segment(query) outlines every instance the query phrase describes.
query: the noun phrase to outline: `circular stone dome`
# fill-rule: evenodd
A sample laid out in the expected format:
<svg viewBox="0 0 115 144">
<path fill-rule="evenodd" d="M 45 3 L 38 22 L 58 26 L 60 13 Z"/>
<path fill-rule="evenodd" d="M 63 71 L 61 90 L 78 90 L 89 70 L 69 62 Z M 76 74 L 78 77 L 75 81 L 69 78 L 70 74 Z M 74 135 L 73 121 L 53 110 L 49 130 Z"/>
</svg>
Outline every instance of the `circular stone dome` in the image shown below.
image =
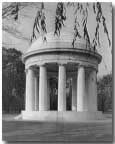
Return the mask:
<svg viewBox="0 0 115 144">
<path fill-rule="evenodd" d="M 30 47 L 26 53 L 29 53 L 34 51 L 39 50 L 50 48 L 73 48 L 72 43 L 74 37 L 74 33 L 66 32 L 62 32 L 61 31 L 60 36 L 55 35 L 55 37 L 53 32 L 49 32 L 51 33 L 46 34 L 46 41 L 43 41 L 43 37 L 42 36 L 37 39 Z M 75 41 L 74 48 L 78 48 L 78 44 L 80 48 L 81 49 L 86 49 L 86 40 L 82 39 L 78 39 Z M 80 44 L 82 44 L 81 48 L 80 45 Z"/>
<path fill-rule="evenodd" d="M 88 63 L 92 63 L 92 65 L 96 65 L 101 62 L 101 57 L 93 47 L 87 43 L 87 41 L 81 38 L 79 40 L 78 37 L 74 43 L 74 47 L 73 48 L 72 41 L 73 43 L 74 34 L 69 32 L 62 32 L 61 31 L 60 36 L 55 35 L 55 37 L 53 32 L 51 32 L 46 35 L 46 41 L 43 41 L 43 37 L 42 36 L 38 38 L 35 42 L 33 42 L 28 50 L 22 57 L 24 64 L 25 62 L 26 67 L 35 64 L 33 65 L 37 64 L 37 65 L 41 63 L 58 63 L 62 61 L 64 62 L 68 62 L 77 63 L 87 61 Z"/>
</svg>

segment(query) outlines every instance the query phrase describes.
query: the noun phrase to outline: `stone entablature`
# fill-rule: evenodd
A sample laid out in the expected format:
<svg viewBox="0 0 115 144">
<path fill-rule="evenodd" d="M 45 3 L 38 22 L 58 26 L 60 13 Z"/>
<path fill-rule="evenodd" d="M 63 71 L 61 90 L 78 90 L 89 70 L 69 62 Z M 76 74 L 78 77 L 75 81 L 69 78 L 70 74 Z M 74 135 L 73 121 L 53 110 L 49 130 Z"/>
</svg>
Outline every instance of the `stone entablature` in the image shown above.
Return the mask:
<svg viewBox="0 0 115 144">
<path fill-rule="evenodd" d="M 23 60 L 25 63 L 25 67 L 27 68 L 33 65 L 38 65 L 38 66 L 42 64 L 49 63 L 49 64 L 52 63 L 69 63 L 82 64 L 88 67 L 93 67 L 98 70 L 98 64 L 99 64 L 101 60 L 101 56 L 98 53 L 89 51 L 90 50 L 72 49 L 66 48 L 66 49 L 64 48 L 60 49 L 56 48 L 54 49 L 45 49 L 36 51 L 32 53 L 33 52 L 29 53 L 28 53 L 23 56 Z"/>
</svg>

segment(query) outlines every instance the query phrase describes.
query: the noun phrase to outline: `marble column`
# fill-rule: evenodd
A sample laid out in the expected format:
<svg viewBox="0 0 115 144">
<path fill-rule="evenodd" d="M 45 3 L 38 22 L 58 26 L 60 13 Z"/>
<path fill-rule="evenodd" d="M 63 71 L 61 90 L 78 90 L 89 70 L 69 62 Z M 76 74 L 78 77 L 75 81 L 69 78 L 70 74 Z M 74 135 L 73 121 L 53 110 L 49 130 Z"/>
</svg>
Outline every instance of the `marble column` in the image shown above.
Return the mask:
<svg viewBox="0 0 115 144">
<path fill-rule="evenodd" d="M 65 65 L 61 64 L 59 65 L 58 80 L 58 111 L 66 111 L 66 70 Z"/>
<path fill-rule="evenodd" d="M 36 74 L 35 79 L 35 110 L 38 111 L 39 109 L 39 85 L 38 76 Z"/>
<path fill-rule="evenodd" d="M 83 66 L 79 66 L 78 71 L 77 86 L 77 111 L 85 111 L 85 70 Z"/>
<path fill-rule="evenodd" d="M 78 78 L 74 77 L 72 79 L 72 111 L 76 111 L 77 109 L 77 79 Z"/>
<path fill-rule="evenodd" d="M 97 111 L 97 75 L 96 70 L 93 69 L 89 74 L 88 83 L 88 97 L 89 95 L 88 102 L 88 110 L 91 111 Z"/>
<path fill-rule="evenodd" d="M 45 65 L 40 65 L 39 78 L 39 111 L 45 111 L 49 110 L 49 102 L 47 94 L 48 89 L 47 91 L 47 70 Z"/>
<path fill-rule="evenodd" d="M 26 103 L 26 111 L 34 111 L 35 109 L 35 82 L 34 79 L 35 81 L 34 77 L 35 79 L 34 71 L 31 69 L 33 68 L 28 68 L 26 71 L 26 101 L 25 99 Z"/>
</svg>

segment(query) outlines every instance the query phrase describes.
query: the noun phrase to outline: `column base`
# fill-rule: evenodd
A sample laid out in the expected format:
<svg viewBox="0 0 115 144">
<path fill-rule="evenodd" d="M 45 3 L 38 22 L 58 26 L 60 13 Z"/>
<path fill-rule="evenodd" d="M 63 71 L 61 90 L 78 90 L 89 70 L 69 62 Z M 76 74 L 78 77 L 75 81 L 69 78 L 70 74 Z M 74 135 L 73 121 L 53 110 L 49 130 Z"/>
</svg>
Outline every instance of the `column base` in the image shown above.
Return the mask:
<svg viewBox="0 0 115 144">
<path fill-rule="evenodd" d="M 104 119 L 101 111 L 91 112 L 86 111 L 84 112 L 67 111 L 60 112 L 58 111 L 40 111 L 42 112 L 38 111 L 40 112 L 36 111 L 22 111 L 21 115 L 21 119 L 23 120 L 38 121 L 54 122 L 76 122 L 78 121 L 83 122 L 93 120 L 100 120 Z"/>
</svg>

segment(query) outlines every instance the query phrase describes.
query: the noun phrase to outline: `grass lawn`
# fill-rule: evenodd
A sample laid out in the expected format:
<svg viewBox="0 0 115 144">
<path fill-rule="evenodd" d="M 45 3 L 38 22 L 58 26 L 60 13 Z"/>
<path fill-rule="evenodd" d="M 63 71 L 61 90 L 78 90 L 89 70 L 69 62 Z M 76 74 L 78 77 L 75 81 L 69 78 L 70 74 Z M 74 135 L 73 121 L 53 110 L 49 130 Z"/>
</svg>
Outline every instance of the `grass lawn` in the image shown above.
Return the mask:
<svg viewBox="0 0 115 144">
<path fill-rule="evenodd" d="M 112 140 L 112 123 L 111 121 L 99 122 L 77 123 L 52 123 L 38 122 L 14 121 L 11 120 L 7 121 L 3 119 L 3 121 L 2 126 L 3 124 L 2 134 L 3 140 L 8 141 L 29 141 L 50 142 L 70 142 L 68 143 L 75 142 L 111 142 Z M 108 118 L 111 119 L 111 117 Z"/>
</svg>

